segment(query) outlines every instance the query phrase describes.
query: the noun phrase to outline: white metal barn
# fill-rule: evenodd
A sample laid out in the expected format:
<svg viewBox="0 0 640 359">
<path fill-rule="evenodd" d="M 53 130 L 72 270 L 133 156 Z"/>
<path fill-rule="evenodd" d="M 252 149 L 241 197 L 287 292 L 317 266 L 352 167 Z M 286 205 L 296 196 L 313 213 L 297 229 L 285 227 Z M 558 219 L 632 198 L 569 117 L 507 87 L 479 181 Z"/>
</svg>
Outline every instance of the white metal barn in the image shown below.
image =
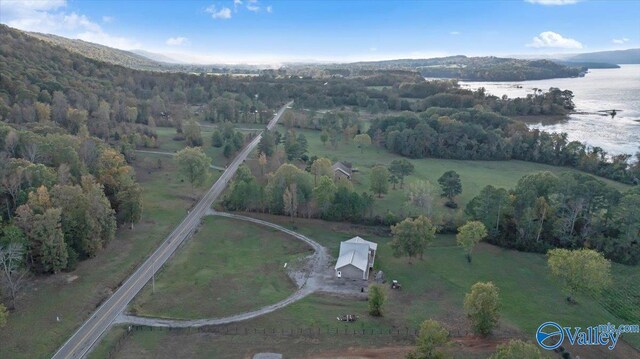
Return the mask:
<svg viewBox="0 0 640 359">
<path fill-rule="evenodd" d="M 377 244 L 373 242 L 367 241 L 359 237 L 355 237 L 347 241 L 341 242 L 339 256 L 335 266 L 336 276 L 340 278 L 357 279 L 367 280 L 369 276 L 369 272 L 373 267 L 377 248 Z"/>
</svg>

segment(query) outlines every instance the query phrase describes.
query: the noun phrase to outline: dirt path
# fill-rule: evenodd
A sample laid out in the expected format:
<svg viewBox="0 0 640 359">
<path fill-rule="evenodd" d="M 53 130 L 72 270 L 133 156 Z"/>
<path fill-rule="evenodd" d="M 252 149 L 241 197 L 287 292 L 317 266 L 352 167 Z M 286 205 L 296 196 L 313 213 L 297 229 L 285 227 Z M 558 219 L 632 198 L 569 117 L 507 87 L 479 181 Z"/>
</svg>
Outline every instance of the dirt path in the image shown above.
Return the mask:
<svg viewBox="0 0 640 359">
<path fill-rule="evenodd" d="M 333 276 L 333 272 L 329 265 L 330 257 L 326 249 L 318 243 L 303 235 L 276 224 L 262 220 L 245 216 L 209 210 L 208 214 L 246 221 L 273 228 L 290 235 L 306 243 L 314 249 L 314 254 L 307 258 L 307 267 L 305 271 L 298 290 L 287 298 L 277 303 L 256 310 L 227 317 L 206 319 L 188 320 L 177 320 L 135 316 L 122 314 L 113 323 L 133 324 L 160 327 L 196 327 L 227 324 L 247 320 L 275 311 L 299 300 L 316 291 L 332 291 L 332 286 L 328 284 Z"/>
</svg>

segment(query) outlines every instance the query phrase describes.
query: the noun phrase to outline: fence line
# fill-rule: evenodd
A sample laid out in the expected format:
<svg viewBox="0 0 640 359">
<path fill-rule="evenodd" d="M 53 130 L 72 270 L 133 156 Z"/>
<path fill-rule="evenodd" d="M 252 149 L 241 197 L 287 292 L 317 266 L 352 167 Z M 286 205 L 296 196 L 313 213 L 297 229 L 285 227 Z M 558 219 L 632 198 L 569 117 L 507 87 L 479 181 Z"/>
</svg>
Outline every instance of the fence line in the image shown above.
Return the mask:
<svg viewBox="0 0 640 359">
<path fill-rule="evenodd" d="M 389 336 L 407 338 L 414 338 L 419 334 L 419 329 L 406 327 L 402 328 L 358 327 L 349 325 L 326 327 L 299 327 L 261 328 L 255 327 L 221 326 L 185 327 L 160 327 L 140 325 L 129 325 L 126 332 L 145 331 L 157 331 L 181 333 L 208 333 L 220 335 L 269 336 L 293 337 L 312 336 L 314 337 L 323 336 Z M 456 338 L 473 335 L 472 331 L 455 329 L 449 331 L 451 337 Z M 494 335 L 494 337 L 499 339 L 512 337 L 512 335 Z"/>
</svg>

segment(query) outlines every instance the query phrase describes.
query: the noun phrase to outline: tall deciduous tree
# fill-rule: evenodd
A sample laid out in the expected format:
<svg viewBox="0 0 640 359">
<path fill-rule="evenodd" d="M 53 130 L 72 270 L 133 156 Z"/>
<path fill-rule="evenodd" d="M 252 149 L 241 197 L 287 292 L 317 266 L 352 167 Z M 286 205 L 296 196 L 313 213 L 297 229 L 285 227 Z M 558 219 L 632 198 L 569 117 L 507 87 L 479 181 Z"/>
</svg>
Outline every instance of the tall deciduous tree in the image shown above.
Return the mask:
<svg viewBox="0 0 640 359">
<path fill-rule="evenodd" d="M 191 120 L 183 125 L 183 131 L 187 145 L 193 147 L 202 146 L 203 141 L 200 127 L 195 121 Z"/>
<path fill-rule="evenodd" d="M 67 246 L 64 240 L 64 235 L 61 228 L 61 210 L 58 208 L 49 208 L 42 211 L 42 213 L 35 213 L 28 204 L 19 207 L 16 212 L 17 213 L 16 222 L 27 235 L 29 254 L 39 272 L 58 272 L 67 267 L 68 253 Z"/>
<path fill-rule="evenodd" d="M 609 260 L 605 259 L 601 253 L 590 249 L 584 249 L 572 250 L 559 248 L 550 250 L 547 254 L 548 258 L 548 265 L 552 274 L 560 279 L 563 283 L 564 288 L 568 295 L 567 300 L 571 303 L 575 302 L 573 296 L 578 293 L 597 294 L 612 283 L 611 274 L 611 265 Z"/>
<path fill-rule="evenodd" d="M 399 179 L 401 188 L 403 188 L 404 184 L 404 178 L 412 174 L 415 168 L 413 164 L 409 161 L 405 159 L 399 159 L 391 162 L 389 167 L 389 171 L 393 174 Z"/>
<path fill-rule="evenodd" d="M 25 279 L 29 273 L 24 261 L 25 257 L 24 244 L 21 242 L 10 242 L 4 244 L 0 243 L 0 271 L 2 271 L 3 276 L 3 280 L 9 290 L 9 294 L 11 299 L 11 304 L 12 308 L 16 308 L 16 302 L 19 290 L 22 288 Z M 2 311 L 2 307 L 0 307 L 0 312 Z"/>
<path fill-rule="evenodd" d="M 369 287 L 368 300 L 368 307 L 369 307 L 368 311 L 370 315 L 378 317 L 383 316 L 383 308 L 386 301 L 386 294 L 384 289 L 381 285 L 374 284 Z"/>
<path fill-rule="evenodd" d="M 448 198 L 447 205 L 449 207 L 454 208 L 458 207 L 453 198 L 458 195 L 462 192 L 462 187 L 460 177 L 455 171 L 451 170 L 444 173 L 438 180 L 438 182 L 442 188 L 442 192 L 441 196 Z"/>
<path fill-rule="evenodd" d="M 418 180 L 418 181 L 409 184 L 407 194 L 407 203 L 416 207 L 420 209 L 422 213 L 426 215 L 427 217 L 431 217 L 432 213 L 434 198 L 435 189 L 431 183 L 427 181 Z"/>
<path fill-rule="evenodd" d="M 464 225 L 458 228 L 458 233 L 456 237 L 457 244 L 464 249 L 468 262 L 471 263 L 471 258 L 472 252 L 474 248 L 481 240 L 487 236 L 487 232 L 485 227 L 483 223 L 478 221 L 469 221 Z"/>
<path fill-rule="evenodd" d="M 118 193 L 118 203 L 119 201 L 118 214 L 124 223 L 130 223 L 130 229 L 133 229 L 135 223 L 139 222 L 142 216 L 143 208 L 143 203 L 142 188 L 136 183 L 125 188 Z"/>
<path fill-rule="evenodd" d="M 436 229 L 428 218 L 421 215 L 415 219 L 407 218 L 401 222 L 391 227 L 391 231 L 393 235 L 391 246 L 394 251 L 394 255 L 399 256 L 403 254 L 411 258 L 418 255 L 422 258 L 425 249 L 435 238 L 435 233 Z"/>
<path fill-rule="evenodd" d="M 333 182 L 328 176 L 322 175 L 316 187 L 314 188 L 313 193 L 314 198 L 315 198 L 321 213 L 323 213 L 328 210 L 335 195 L 337 188 Z"/>
<path fill-rule="evenodd" d="M 361 150 L 361 154 L 362 153 L 364 149 L 370 146 L 372 142 L 370 136 L 367 134 L 359 134 L 354 137 L 354 141 Z"/>
<path fill-rule="evenodd" d="M 314 184 L 317 184 L 317 178 L 321 176 L 326 176 L 330 178 L 333 176 L 333 173 L 331 161 L 326 158 L 322 157 L 317 159 L 312 163 L 311 168 L 311 172 L 314 176 Z"/>
<path fill-rule="evenodd" d="M 292 184 L 288 186 L 283 193 L 284 212 L 290 216 L 293 223 L 295 217 L 297 213 L 298 203 L 298 198 L 297 187 L 296 183 L 292 183 Z"/>
<path fill-rule="evenodd" d="M 204 153 L 200 147 L 186 147 L 175 154 L 175 158 L 182 176 L 184 176 L 191 185 L 193 193 L 195 187 L 203 184 L 208 176 L 209 167 L 211 163 L 211 159 Z"/>
<path fill-rule="evenodd" d="M 474 219 L 483 222 L 486 228 L 490 229 L 494 232 L 498 234 L 501 216 L 505 213 L 507 208 L 509 205 L 509 196 L 506 190 L 502 188 L 496 188 L 490 185 L 488 185 L 481 190 L 480 194 L 472 199 L 466 206 L 465 212 Z"/>
<path fill-rule="evenodd" d="M 374 167 L 371 171 L 370 180 L 370 190 L 378 195 L 379 198 L 381 198 L 383 193 L 386 194 L 388 191 L 389 171 L 383 166 L 378 165 Z"/>
<path fill-rule="evenodd" d="M 499 311 L 500 307 L 499 290 L 492 282 L 478 282 L 471 287 L 471 291 L 465 295 L 464 302 L 464 309 L 466 314 L 472 323 L 472 327 L 475 333 L 485 336 L 490 334 L 497 324 L 499 319 Z"/>
<path fill-rule="evenodd" d="M 407 354 L 407 359 L 436 359 L 443 358 L 444 353 L 438 351 L 438 347 L 442 346 L 448 343 L 449 339 L 449 332 L 437 321 L 430 319 L 424 321 L 421 323 L 419 333 L 416 339 L 416 350 Z"/>
</svg>

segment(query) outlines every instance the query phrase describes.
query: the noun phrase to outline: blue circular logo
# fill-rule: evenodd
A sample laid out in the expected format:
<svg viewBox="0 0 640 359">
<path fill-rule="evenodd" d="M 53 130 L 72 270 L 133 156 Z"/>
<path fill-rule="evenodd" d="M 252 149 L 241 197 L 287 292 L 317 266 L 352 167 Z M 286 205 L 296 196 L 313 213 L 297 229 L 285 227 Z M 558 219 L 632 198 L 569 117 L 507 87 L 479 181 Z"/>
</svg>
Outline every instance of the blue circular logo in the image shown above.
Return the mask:
<svg viewBox="0 0 640 359">
<path fill-rule="evenodd" d="M 536 334 L 536 339 L 539 345 L 543 348 L 547 350 L 552 350 L 558 348 L 562 343 L 564 339 L 564 334 L 561 326 L 554 322 L 546 322 L 538 327 Z"/>
</svg>

